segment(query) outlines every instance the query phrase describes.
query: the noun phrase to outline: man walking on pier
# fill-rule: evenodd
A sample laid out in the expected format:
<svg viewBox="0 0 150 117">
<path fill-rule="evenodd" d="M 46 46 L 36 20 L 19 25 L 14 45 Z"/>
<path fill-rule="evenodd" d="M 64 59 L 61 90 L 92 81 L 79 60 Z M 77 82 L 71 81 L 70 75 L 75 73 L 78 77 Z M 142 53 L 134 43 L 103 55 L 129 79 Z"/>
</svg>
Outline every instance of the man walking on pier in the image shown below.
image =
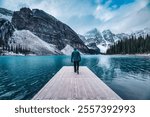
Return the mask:
<svg viewBox="0 0 150 117">
<path fill-rule="evenodd" d="M 74 50 L 72 53 L 71 58 L 71 62 L 75 63 L 74 64 L 74 72 L 78 72 L 76 73 L 79 74 L 79 62 L 81 61 L 81 57 L 79 52 L 75 47 Z"/>
</svg>

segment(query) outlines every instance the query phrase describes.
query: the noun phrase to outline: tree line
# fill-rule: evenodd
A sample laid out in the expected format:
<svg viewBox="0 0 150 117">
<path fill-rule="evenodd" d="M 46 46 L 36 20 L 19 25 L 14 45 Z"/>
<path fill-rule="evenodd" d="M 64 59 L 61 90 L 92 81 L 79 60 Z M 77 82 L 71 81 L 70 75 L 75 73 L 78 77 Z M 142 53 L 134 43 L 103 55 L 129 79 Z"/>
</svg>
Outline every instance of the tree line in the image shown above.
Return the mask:
<svg viewBox="0 0 150 117">
<path fill-rule="evenodd" d="M 31 50 L 30 49 L 25 47 L 26 46 L 21 46 L 20 44 L 18 45 L 10 45 L 12 44 L 9 45 L 4 43 L 3 40 L 0 40 L 0 54 L 4 53 L 4 51 L 11 52 L 18 54 L 21 53 L 22 54 L 26 54 L 24 55 L 31 53 Z"/>
<path fill-rule="evenodd" d="M 110 47 L 107 51 L 107 54 L 137 54 L 150 53 L 150 37 L 148 34 L 145 38 L 141 36 L 137 38 L 133 36 L 132 37 L 128 39 L 124 39 L 119 41 L 113 45 L 111 46 Z"/>
</svg>

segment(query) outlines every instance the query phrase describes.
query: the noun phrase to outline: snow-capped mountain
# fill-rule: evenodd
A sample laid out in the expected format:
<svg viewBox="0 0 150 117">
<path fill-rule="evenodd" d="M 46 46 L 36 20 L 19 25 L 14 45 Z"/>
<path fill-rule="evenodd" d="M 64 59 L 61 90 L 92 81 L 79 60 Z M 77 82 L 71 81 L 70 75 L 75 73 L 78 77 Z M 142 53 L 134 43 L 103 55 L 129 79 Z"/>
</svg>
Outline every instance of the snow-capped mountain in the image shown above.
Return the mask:
<svg viewBox="0 0 150 117">
<path fill-rule="evenodd" d="M 134 32 L 132 32 L 130 36 L 133 36 L 138 38 L 138 37 L 142 36 L 143 37 L 147 37 L 145 36 L 150 35 L 150 28 L 144 28 L 143 30 L 139 30 Z"/>
<path fill-rule="evenodd" d="M 116 34 L 116 38 L 117 36 L 118 38 L 119 39 L 114 41 L 116 42 L 120 40 L 127 39 L 131 36 L 129 34 L 121 33 L 120 34 Z"/>
<path fill-rule="evenodd" d="M 106 53 L 107 49 L 112 45 L 120 40 L 126 39 L 130 39 L 128 38 L 133 36 L 137 38 L 140 36 L 145 37 L 147 34 L 150 35 L 150 30 L 149 28 L 145 28 L 145 29 L 133 32 L 131 34 L 127 34 L 123 33 L 117 34 L 112 33 L 110 30 L 106 30 L 102 31 L 102 33 L 95 28 L 96 29 L 94 29 L 90 31 L 89 31 L 83 35 L 79 35 L 80 39 L 89 47 L 87 48 L 94 50 L 92 51 L 96 50 L 97 53 L 98 51 L 97 47 L 98 48 L 99 48 L 100 51 L 98 52 L 103 53 Z"/>
<path fill-rule="evenodd" d="M 62 53 L 66 55 L 71 55 L 72 51 L 73 53 L 74 48 L 69 45 L 65 45 L 67 46 L 61 50 Z"/>
<path fill-rule="evenodd" d="M 78 34 L 79 37 L 85 44 L 87 40 L 86 40 L 85 36 Z"/>
<path fill-rule="evenodd" d="M 87 43 L 90 44 L 88 43 L 93 43 L 93 42 L 97 44 L 100 44 L 103 40 L 103 38 L 100 32 L 99 32 L 96 28 L 92 30 L 87 32 L 84 36 L 86 40 Z"/>
<path fill-rule="evenodd" d="M 102 32 L 103 36 L 103 37 L 105 40 L 113 43 L 115 39 L 114 40 L 115 35 L 116 34 L 114 34 L 109 30 L 105 30 Z"/>
<path fill-rule="evenodd" d="M 5 54 L 6 56 L 6 53 L 12 51 L 12 50 L 18 53 L 18 49 L 20 51 L 27 51 L 27 53 L 32 54 L 40 55 L 59 54 L 70 54 L 73 50 L 73 48 L 77 48 L 80 52 L 85 53 L 89 53 L 89 50 L 82 40 L 79 37 L 70 27 L 58 20 L 54 17 L 41 10 L 37 9 L 22 8 L 18 11 L 13 12 L 6 9 L 0 8 L 0 14 L 2 14 L 0 18 L 0 40 L 2 40 L 0 44 L 0 53 L 2 53 L 2 46 L 5 51 L 4 55 Z M 4 42 L 6 43 L 2 45 L 3 41 Z"/>
<path fill-rule="evenodd" d="M 31 32 L 27 30 L 22 30 L 18 31 L 16 30 L 13 34 L 11 38 L 10 38 L 8 43 L 10 47 L 14 47 L 12 48 L 19 46 L 23 48 L 25 48 L 29 49 L 31 53 L 38 55 L 45 55 L 58 54 L 62 54 L 55 46 L 55 45 L 50 44 L 42 40 Z"/>
<path fill-rule="evenodd" d="M 7 44 L 9 39 L 12 35 L 15 29 L 14 28 L 12 24 L 11 25 L 11 21 L 10 23 L 7 19 L 0 18 L 0 42 L 4 42 L 0 44 L 5 44 L 6 45 Z"/>
<path fill-rule="evenodd" d="M 88 47 L 88 48 L 93 50 L 94 51 L 95 49 L 96 53 L 100 52 L 98 53 L 105 53 L 110 45 L 115 41 L 117 37 L 109 30 L 106 30 L 101 33 L 101 32 L 97 30 L 99 29 L 94 28 L 95 29 L 91 30 L 84 34 L 82 38 L 81 38 L 85 43 Z M 85 39 L 83 38 L 84 36 L 85 38 Z"/>
<path fill-rule="evenodd" d="M 54 17 L 41 10 L 37 9 L 34 9 L 32 10 L 28 8 L 23 8 L 19 10 L 21 11 L 16 11 L 13 13 L 12 22 L 12 23 L 17 30 L 28 30 L 30 31 L 44 41 L 51 44 L 55 45 L 57 49 L 61 50 L 65 48 L 68 44 L 69 45 L 73 48 L 77 48 L 78 49 L 82 52 L 84 53 L 88 53 L 89 51 L 87 47 L 79 37 L 70 27 L 58 20 Z"/>
<path fill-rule="evenodd" d="M 136 31 L 131 33 L 132 34 L 127 34 L 123 33 L 117 34 L 112 33 L 110 30 L 105 30 L 101 32 L 96 29 L 96 28 L 92 30 L 89 31 L 83 35 L 77 35 L 70 27 L 58 20 L 54 17 L 41 10 L 37 9 L 22 8 L 18 11 L 14 12 L 6 9 L 0 8 L 0 53 L 2 53 L 2 48 L 11 51 L 12 49 L 16 50 L 16 48 L 24 48 L 28 50 L 26 51 L 33 53 L 37 55 L 61 54 L 63 54 L 70 55 L 73 50 L 73 48 L 77 48 L 81 53 L 96 54 L 102 53 L 106 53 L 107 49 L 112 45 L 120 40 L 127 39 L 132 36 L 137 37 L 141 36 L 145 37 L 147 34 L 150 35 L 150 29 L 146 28 L 143 30 Z"/>
<path fill-rule="evenodd" d="M 3 46 L 3 47 L 12 48 L 15 50 L 18 47 L 24 48 L 30 50 L 30 53 L 33 53 L 37 55 L 42 55 L 57 54 L 61 54 L 63 53 L 59 51 L 54 45 L 50 44 L 49 44 L 33 34 L 33 33 L 27 30 L 21 30 L 19 31 L 14 29 L 13 25 L 6 19 L 0 18 L 0 47 Z M 4 54 L 7 54 L 7 50 Z"/>
</svg>

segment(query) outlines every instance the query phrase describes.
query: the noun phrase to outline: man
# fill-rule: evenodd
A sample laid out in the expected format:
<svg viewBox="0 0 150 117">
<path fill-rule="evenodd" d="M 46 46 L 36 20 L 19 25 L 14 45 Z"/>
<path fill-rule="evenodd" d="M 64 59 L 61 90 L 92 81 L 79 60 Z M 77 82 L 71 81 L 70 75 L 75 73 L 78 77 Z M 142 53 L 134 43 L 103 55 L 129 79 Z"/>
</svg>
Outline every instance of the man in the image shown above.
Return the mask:
<svg viewBox="0 0 150 117">
<path fill-rule="evenodd" d="M 71 62 L 75 63 L 74 64 L 74 72 L 78 72 L 76 73 L 79 74 L 79 62 L 81 61 L 81 57 L 79 52 L 75 47 L 74 50 L 72 53 L 71 58 Z"/>
</svg>

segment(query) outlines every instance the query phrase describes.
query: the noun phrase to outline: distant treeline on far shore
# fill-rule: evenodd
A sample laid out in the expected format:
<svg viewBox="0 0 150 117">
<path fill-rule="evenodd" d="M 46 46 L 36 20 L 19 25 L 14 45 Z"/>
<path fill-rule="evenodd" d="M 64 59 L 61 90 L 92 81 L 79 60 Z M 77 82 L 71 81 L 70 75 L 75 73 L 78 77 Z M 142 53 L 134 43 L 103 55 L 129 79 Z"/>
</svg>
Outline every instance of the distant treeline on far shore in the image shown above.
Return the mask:
<svg viewBox="0 0 150 117">
<path fill-rule="evenodd" d="M 121 40 L 116 43 L 110 47 L 107 51 L 107 54 L 137 54 L 150 53 L 150 37 L 148 34 L 145 38 L 141 36 L 137 38 L 133 36 L 129 39 L 127 39 Z"/>
</svg>

